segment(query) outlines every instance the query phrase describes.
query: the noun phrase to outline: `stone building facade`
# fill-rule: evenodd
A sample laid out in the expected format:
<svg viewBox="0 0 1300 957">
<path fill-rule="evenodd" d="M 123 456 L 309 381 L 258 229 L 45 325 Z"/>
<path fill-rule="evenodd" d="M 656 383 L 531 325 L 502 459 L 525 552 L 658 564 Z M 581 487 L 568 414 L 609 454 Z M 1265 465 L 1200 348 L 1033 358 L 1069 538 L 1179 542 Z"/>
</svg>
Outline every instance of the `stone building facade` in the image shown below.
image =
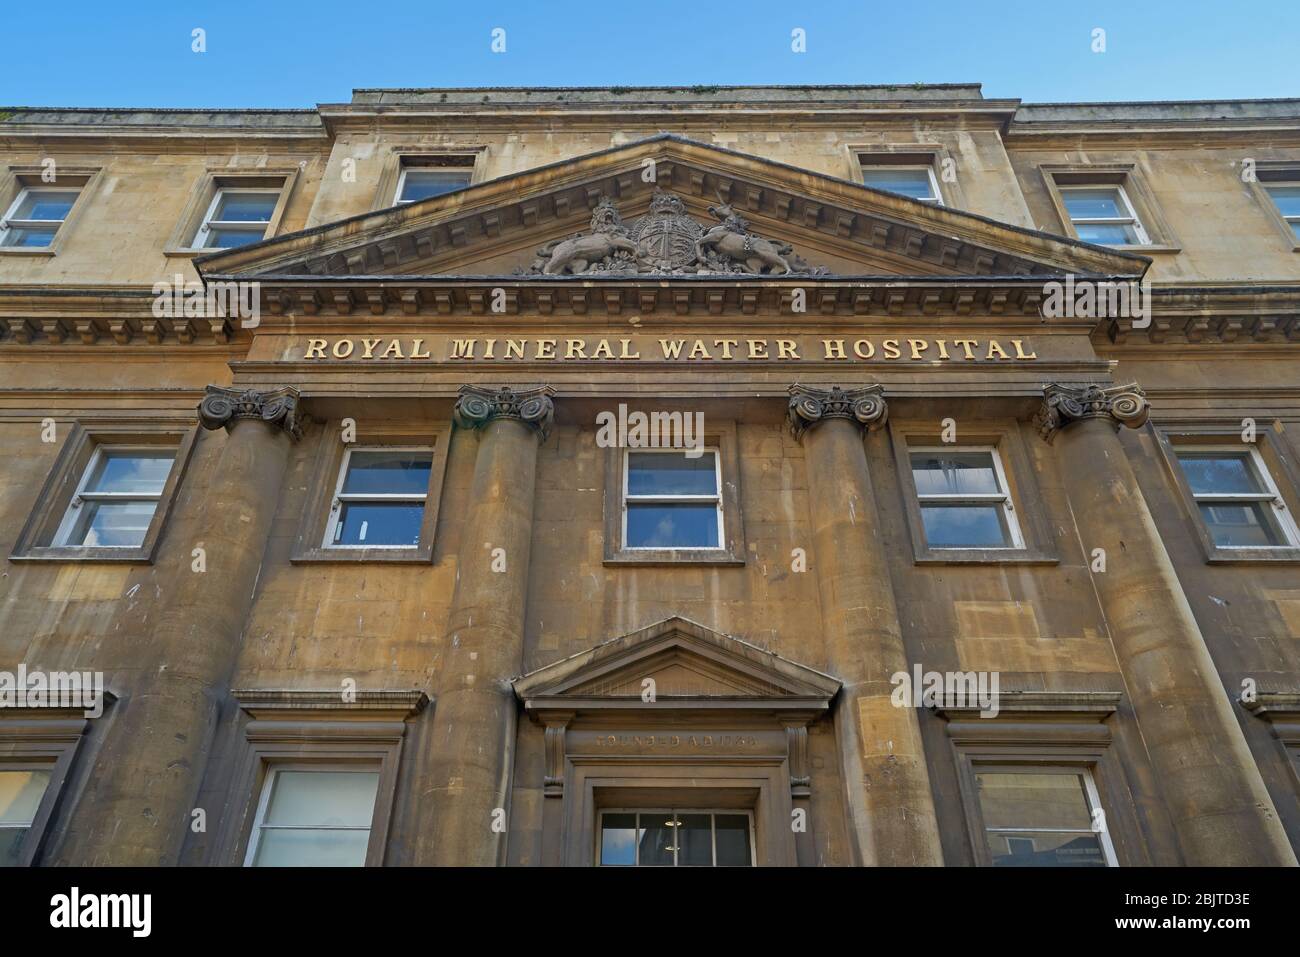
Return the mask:
<svg viewBox="0 0 1300 957">
<path fill-rule="evenodd" d="M 5 109 L 0 120 L 0 860 L 15 864 L 728 865 L 1295 865 L 1300 827 L 1300 101 L 1033 105 L 983 98 L 977 85 L 895 87 L 357 91 L 351 102 L 298 111 Z M 39 690 L 75 674 L 104 683 L 98 707 Z"/>
</svg>

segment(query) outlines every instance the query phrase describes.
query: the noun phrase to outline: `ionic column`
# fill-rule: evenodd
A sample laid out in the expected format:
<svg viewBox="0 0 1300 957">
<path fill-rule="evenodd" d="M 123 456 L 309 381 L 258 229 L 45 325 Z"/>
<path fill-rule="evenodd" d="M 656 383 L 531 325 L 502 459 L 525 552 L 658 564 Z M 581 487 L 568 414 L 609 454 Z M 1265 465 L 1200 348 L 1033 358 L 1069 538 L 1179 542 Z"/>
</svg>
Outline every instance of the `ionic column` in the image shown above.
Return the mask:
<svg viewBox="0 0 1300 957">
<path fill-rule="evenodd" d="M 457 427 L 479 431 L 471 501 L 463 535 L 435 713 L 429 776 L 432 789 L 425 797 L 415 863 L 442 865 L 496 865 L 504 862 L 518 707 L 509 681 L 522 672 L 524 626 L 539 439 L 544 441 L 554 417 L 550 389 L 492 391 L 468 386 L 462 388 L 453 414 Z"/>
<path fill-rule="evenodd" d="M 1230 705 L 1205 642 L 1142 495 L 1118 435 L 1120 425 L 1138 429 L 1147 421 L 1150 406 L 1137 385 L 1112 387 L 1048 385 L 1036 422 L 1042 436 L 1058 450 L 1063 483 L 1085 551 L 1104 549 L 1107 569 L 1092 576 L 1146 748 L 1174 823 L 1187 864 L 1199 866 L 1295 865 L 1296 859 Z"/>
<path fill-rule="evenodd" d="M 216 728 L 220 705 L 228 692 L 285 473 L 290 444 L 301 435 L 296 390 L 242 391 L 211 386 L 197 410 L 202 427 L 227 431 L 205 489 L 193 473 L 181 483 L 157 559 L 135 584 L 147 598 L 124 612 L 117 637 L 138 647 L 139 681 L 117 703 L 108 734 L 72 816 L 68 837 L 60 849 L 59 862 L 86 865 L 167 865 L 177 863 Z M 201 563 L 192 550 L 201 546 Z"/>
<path fill-rule="evenodd" d="M 868 865 L 941 865 L 942 859 L 937 820 L 916 710 L 892 706 L 892 674 L 910 671 L 890 579 L 863 442 L 863 432 L 882 429 L 888 416 L 880 385 L 851 391 L 794 386 L 787 416 L 792 430 L 804 447 L 808 479 L 813 551 L 809 570 L 817 577 L 829 668 L 844 683 L 836 707 L 835 723 L 856 863 Z"/>
</svg>

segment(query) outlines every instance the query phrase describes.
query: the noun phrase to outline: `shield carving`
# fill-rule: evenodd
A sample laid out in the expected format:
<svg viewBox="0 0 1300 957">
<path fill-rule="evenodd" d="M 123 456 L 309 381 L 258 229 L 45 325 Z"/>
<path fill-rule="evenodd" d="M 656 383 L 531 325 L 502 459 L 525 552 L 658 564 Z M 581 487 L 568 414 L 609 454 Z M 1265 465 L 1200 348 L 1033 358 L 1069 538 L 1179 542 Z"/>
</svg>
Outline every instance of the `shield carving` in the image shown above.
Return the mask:
<svg viewBox="0 0 1300 957">
<path fill-rule="evenodd" d="M 649 211 L 630 228 L 629 234 L 639 247 L 643 261 L 655 271 L 681 271 L 697 261 L 695 242 L 702 233 L 702 227 L 689 216 L 680 198 L 657 189 L 651 203 Z"/>
</svg>

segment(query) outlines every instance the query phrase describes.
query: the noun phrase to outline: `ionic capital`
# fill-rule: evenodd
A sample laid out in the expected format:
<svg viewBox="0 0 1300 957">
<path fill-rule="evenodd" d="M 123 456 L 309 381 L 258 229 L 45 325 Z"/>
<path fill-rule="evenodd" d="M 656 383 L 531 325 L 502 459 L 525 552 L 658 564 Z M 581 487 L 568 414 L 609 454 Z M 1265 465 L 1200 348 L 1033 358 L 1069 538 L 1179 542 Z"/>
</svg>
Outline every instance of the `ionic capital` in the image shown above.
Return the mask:
<svg viewBox="0 0 1300 957">
<path fill-rule="evenodd" d="M 1044 402 L 1033 420 L 1041 435 L 1050 445 L 1057 432 L 1074 422 L 1089 419 L 1106 419 L 1117 427 L 1140 428 L 1149 418 L 1149 404 L 1142 389 L 1135 382 L 1127 385 L 1103 388 L 1094 384 L 1079 386 L 1047 385 L 1044 390 Z"/>
<path fill-rule="evenodd" d="M 495 419 L 513 419 L 533 427 L 544 442 L 549 433 L 554 419 L 553 390 L 547 386 L 534 389 L 517 391 L 508 387 L 493 390 L 470 385 L 461 386 L 453 412 L 453 420 L 458 427 L 472 429 L 482 428 Z"/>
<path fill-rule="evenodd" d="M 299 391 L 290 387 L 265 392 L 232 389 L 209 385 L 198 407 L 198 414 L 201 425 L 208 430 L 223 428 L 230 429 L 236 420 L 253 419 L 261 421 L 274 428 L 281 428 L 294 440 L 301 438 L 302 422 L 298 409 Z"/>
<path fill-rule="evenodd" d="M 850 419 L 872 432 L 886 425 L 888 415 L 887 405 L 883 395 L 883 386 L 877 385 L 846 391 L 838 386 L 819 388 L 796 384 L 789 387 L 790 400 L 787 413 L 790 429 L 797 440 L 801 440 L 805 432 L 821 422 L 835 418 Z"/>
</svg>

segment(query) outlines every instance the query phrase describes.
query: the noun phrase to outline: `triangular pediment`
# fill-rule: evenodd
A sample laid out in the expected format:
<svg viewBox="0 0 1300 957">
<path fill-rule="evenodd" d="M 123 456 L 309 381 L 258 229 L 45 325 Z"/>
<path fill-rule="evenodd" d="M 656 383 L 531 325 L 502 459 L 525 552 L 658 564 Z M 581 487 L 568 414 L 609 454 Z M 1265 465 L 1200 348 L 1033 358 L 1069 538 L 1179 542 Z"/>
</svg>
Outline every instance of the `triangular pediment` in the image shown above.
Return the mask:
<svg viewBox="0 0 1300 957">
<path fill-rule="evenodd" d="M 582 709 L 602 705 L 666 708 L 676 705 L 733 707 L 738 706 L 823 710 L 841 685 L 836 679 L 735 638 L 714 631 L 683 618 L 674 618 L 599 644 L 589 650 L 520 677 L 513 682 L 514 691 L 530 710 Z"/>
<path fill-rule="evenodd" d="M 1072 273 L 1079 276 L 1137 277 L 1150 265 L 1147 258 L 990 220 L 674 135 L 660 135 L 479 184 L 416 203 L 369 213 L 251 245 L 201 257 L 195 262 L 205 277 L 358 280 L 380 277 L 495 277 L 505 282 L 542 283 L 578 276 L 595 281 L 666 276 L 693 279 L 761 276 L 818 279 L 829 277 L 1033 277 Z M 560 243 L 581 235 L 597 238 L 581 256 L 555 255 Z"/>
</svg>

